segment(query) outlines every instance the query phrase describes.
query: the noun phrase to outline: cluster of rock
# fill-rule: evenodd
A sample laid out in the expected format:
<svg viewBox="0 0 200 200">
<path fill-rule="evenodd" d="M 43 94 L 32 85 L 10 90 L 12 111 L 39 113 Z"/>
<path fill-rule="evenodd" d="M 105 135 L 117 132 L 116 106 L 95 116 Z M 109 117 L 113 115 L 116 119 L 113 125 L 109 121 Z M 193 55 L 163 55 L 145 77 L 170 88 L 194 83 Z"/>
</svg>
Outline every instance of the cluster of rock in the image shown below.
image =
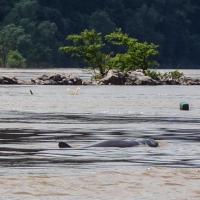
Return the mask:
<svg viewBox="0 0 200 200">
<path fill-rule="evenodd" d="M 14 84 L 19 84 L 19 82 L 17 78 L 15 77 L 11 78 L 3 76 L 1 77 L 0 78 L 0 84 L 5 84 L 5 85 L 9 84 L 16 85 Z"/>
<path fill-rule="evenodd" d="M 59 74 L 47 75 L 45 74 L 35 79 L 27 80 L 20 80 L 15 77 L 12 77 L 12 78 L 4 76 L 0 77 L 0 84 L 9 85 L 9 84 L 16 85 L 82 85 L 83 83 L 82 79 L 77 76 L 63 74 Z"/>
<path fill-rule="evenodd" d="M 154 79 L 150 77 L 145 75 L 141 70 L 131 71 L 127 73 L 123 73 L 119 71 L 115 70 L 109 70 L 105 77 L 98 81 L 98 84 L 103 85 L 200 85 L 200 79 L 195 79 L 188 77 L 182 76 L 182 77 L 178 79 L 174 79 L 170 77 L 159 77 L 156 79 Z"/>
<path fill-rule="evenodd" d="M 123 73 L 116 70 L 109 70 L 107 74 L 103 79 L 99 80 L 99 84 L 104 85 L 157 85 L 159 84 L 157 80 L 154 80 L 148 76 L 146 76 L 140 71 L 131 71 L 127 73 Z"/>
<path fill-rule="evenodd" d="M 33 84 L 40 85 L 82 85 L 83 83 L 82 79 L 79 78 L 79 77 L 67 74 L 61 74 L 47 75 L 45 74 L 35 79 L 31 79 L 31 83 Z"/>
<path fill-rule="evenodd" d="M 37 78 L 26 81 L 19 80 L 15 77 L 11 78 L 7 77 L 4 76 L 0 77 L 0 84 L 7 84 L 34 85 L 200 85 L 200 79 L 196 79 L 184 76 L 181 77 L 177 79 L 165 76 L 161 76 L 154 79 L 149 76 L 146 76 L 141 70 L 131 71 L 127 73 L 125 73 L 115 70 L 109 70 L 105 77 L 101 79 L 98 81 L 93 81 L 89 80 L 87 81 L 83 81 L 80 77 L 68 74 L 53 74 L 47 75 L 45 74 Z"/>
</svg>

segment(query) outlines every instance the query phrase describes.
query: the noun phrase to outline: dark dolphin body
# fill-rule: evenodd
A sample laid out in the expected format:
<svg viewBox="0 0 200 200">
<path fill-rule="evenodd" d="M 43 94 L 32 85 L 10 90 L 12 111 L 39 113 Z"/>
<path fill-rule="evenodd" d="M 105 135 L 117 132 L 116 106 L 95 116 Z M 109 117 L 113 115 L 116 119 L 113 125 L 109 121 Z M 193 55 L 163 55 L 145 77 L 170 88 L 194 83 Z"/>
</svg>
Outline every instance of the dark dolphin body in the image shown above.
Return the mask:
<svg viewBox="0 0 200 200">
<path fill-rule="evenodd" d="M 98 147 L 112 147 L 125 148 L 132 147 L 140 145 L 147 145 L 151 147 L 157 147 L 159 146 L 158 142 L 153 139 L 144 139 L 142 140 L 109 140 L 98 143 L 88 146 L 87 146 L 83 148 Z M 59 142 L 58 146 L 60 147 L 58 148 L 73 148 L 70 145 L 64 142 Z"/>
</svg>

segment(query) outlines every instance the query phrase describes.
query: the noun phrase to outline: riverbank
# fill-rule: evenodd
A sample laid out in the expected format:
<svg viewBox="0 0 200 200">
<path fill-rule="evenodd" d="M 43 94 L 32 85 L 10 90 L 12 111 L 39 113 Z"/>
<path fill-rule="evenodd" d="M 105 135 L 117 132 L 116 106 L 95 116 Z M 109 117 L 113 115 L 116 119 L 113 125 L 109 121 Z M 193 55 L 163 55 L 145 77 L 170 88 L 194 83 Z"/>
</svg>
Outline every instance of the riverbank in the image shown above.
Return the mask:
<svg viewBox="0 0 200 200">
<path fill-rule="evenodd" d="M 78 69 L 40 69 L 36 70 L 24 69 L 20 70 L 16 69 L 1 69 L 0 82 L 1 85 L 200 85 L 200 74 L 198 77 L 198 73 L 192 73 L 191 70 L 181 70 L 180 72 L 184 74 L 184 75 L 180 77 L 160 76 L 155 77 L 151 77 L 145 74 L 141 71 L 131 71 L 127 73 L 124 73 L 113 70 L 108 71 L 108 73 L 101 79 L 95 81 L 92 77 L 92 72 L 88 70 Z M 170 70 L 159 70 L 159 74 L 161 72 L 166 75 Z M 31 74 L 27 77 L 23 77 L 23 74 Z"/>
</svg>

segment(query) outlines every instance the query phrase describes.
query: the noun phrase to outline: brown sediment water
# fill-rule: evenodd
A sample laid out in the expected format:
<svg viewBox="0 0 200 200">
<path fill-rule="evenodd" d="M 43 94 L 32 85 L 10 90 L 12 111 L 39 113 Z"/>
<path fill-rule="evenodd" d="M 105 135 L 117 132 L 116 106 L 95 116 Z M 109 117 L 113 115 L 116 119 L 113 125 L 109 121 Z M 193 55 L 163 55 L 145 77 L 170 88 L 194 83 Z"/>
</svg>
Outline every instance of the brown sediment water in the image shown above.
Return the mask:
<svg viewBox="0 0 200 200">
<path fill-rule="evenodd" d="M 40 175 L 23 175 L 19 176 L 17 175 L 9 176 L 9 175 L 0 179 L 1 188 L 0 189 L 1 196 L 4 196 L 4 199 L 78 199 L 106 199 L 110 198 L 117 199 L 149 199 L 147 200 L 161 199 L 165 200 L 172 199 L 200 199 L 200 193 L 199 189 L 200 181 L 200 171 L 197 169 L 181 169 L 157 168 L 153 167 L 149 168 L 143 168 L 139 167 L 133 169 L 128 167 L 123 169 L 107 170 L 81 170 L 78 172 L 68 172 L 61 176 L 58 172 L 54 174 Z"/>
</svg>

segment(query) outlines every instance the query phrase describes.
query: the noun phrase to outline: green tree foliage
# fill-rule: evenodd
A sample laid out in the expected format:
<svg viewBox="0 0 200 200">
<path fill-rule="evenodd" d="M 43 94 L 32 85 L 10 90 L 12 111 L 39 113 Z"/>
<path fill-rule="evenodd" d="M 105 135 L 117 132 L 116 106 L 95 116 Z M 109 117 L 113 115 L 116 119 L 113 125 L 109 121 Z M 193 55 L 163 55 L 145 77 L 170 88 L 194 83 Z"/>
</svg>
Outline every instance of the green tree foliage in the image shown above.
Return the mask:
<svg viewBox="0 0 200 200">
<path fill-rule="evenodd" d="M 72 57 L 82 58 L 87 65 L 89 67 L 94 68 L 92 69 L 98 68 L 100 72 L 101 75 L 104 75 L 105 69 L 104 70 L 105 62 L 105 55 L 102 51 L 104 44 L 103 42 L 101 33 L 98 33 L 94 30 L 85 30 L 79 34 L 73 35 L 69 35 L 66 40 L 70 40 L 72 42 L 72 46 L 68 46 L 60 48 L 61 51 L 71 54 Z"/>
<path fill-rule="evenodd" d="M 104 11 L 97 11 L 93 13 L 92 14 L 89 19 L 89 28 L 92 29 L 96 30 L 97 32 L 101 32 L 103 34 L 107 34 L 115 30 L 116 26 L 114 22 L 110 19 L 109 15 Z"/>
<path fill-rule="evenodd" d="M 167 78 L 168 79 L 178 80 L 184 76 L 184 73 L 181 72 L 177 70 L 163 73 L 159 72 L 160 71 L 150 70 L 149 69 L 145 71 L 145 75 L 150 77 L 154 79 L 154 80 L 165 79 Z"/>
<path fill-rule="evenodd" d="M 199 51 L 200 53 L 200 21 L 198 20 L 200 16 L 200 5 L 199 1 L 189 0 L 99 0 L 67 0 L 0 0 L 0 31 L 8 25 L 13 24 L 24 29 L 24 32 L 31 36 L 19 47 L 17 47 L 18 51 L 25 57 L 29 66 L 37 65 L 46 66 L 68 66 L 73 64 L 72 59 L 62 54 L 58 50 L 59 46 L 63 46 L 67 44 L 65 40 L 65 36 L 71 34 L 77 34 L 86 29 L 94 29 L 104 35 L 110 33 L 118 26 L 131 37 L 136 38 L 140 41 L 147 41 L 151 43 L 159 44 L 159 52 L 160 50 L 159 61 L 162 66 L 197 66 L 200 62 Z M 108 48 L 109 51 L 124 50 L 115 45 Z M 119 59 L 123 60 L 120 55 Z"/>
<path fill-rule="evenodd" d="M 185 75 L 183 73 L 178 71 L 179 70 L 174 70 L 176 71 L 167 72 L 163 74 L 163 76 L 168 78 L 175 79 L 179 79 Z"/>
<path fill-rule="evenodd" d="M 138 69 L 143 69 L 144 71 L 151 67 L 155 66 L 154 56 L 158 55 L 157 46 L 153 44 L 149 44 L 146 42 L 140 42 L 136 39 L 131 37 L 124 33 L 120 30 L 113 32 L 103 37 L 101 33 L 98 33 L 94 30 L 85 30 L 79 34 L 73 35 L 69 35 L 66 40 L 69 40 L 73 43 L 60 49 L 66 53 L 69 53 L 73 57 L 82 58 L 87 65 L 88 66 L 94 68 L 98 68 L 101 75 L 104 75 L 107 69 L 111 69 L 115 68 L 122 71 L 126 71 Z M 114 45 L 120 46 L 125 49 L 125 53 L 118 53 L 114 56 L 112 56 L 112 53 L 108 54 L 105 53 L 105 43 L 104 39 Z"/>
<path fill-rule="evenodd" d="M 19 26 L 22 26 L 26 32 L 30 35 L 30 42 L 20 49 L 19 49 L 25 57 L 28 63 L 36 66 L 40 65 L 44 66 L 49 65 L 55 61 L 55 57 L 58 53 L 58 47 L 61 45 L 57 39 L 58 35 L 58 28 L 55 22 L 49 20 L 46 18 L 53 18 L 53 14 L 54 15 L 58 14 L 53 9 L 49 9 L 45 8 L 44 11 L 41 10 L 42 8 L 37 0 L 22 0 L 17 2 L 9 14 L 5 18 L 5 22 L 9 23 L 13 21 Z M 56 20 L 58 23 L 58 16 Z M 42 19 L 40 21 L 39 17 Z"/>
<path fill-rule="evenodd" d="M 131 37 L 124 33 L 123 34 L 121 30 L 118 30 L 106 36 L 106 40 L 110 42 L 114 45 L 118 45 L 124 47 L 126 49 L 125 53 L 118 53 L 112 58 L 110 60 L 108 64 L 111 68 L 118 68 L 126 71 L 138 69 L 146 70 L 149 68 L 155 67 L 157 64 L 154 57 L 158 55 L 158 49 L 157 51 L 158 46 L 152 43 L 142 42 L 140 42 L 136 39 Z"/>
<path fill-rule="evenodd" d="M 13 24 L 12 24 L 5 26 L 0 32 L 0 56 L 1 62 L 4 68 L 5 67 L 7 66 L 8 56 L 8 55 L 11 50 L 15 50 L 19 48 L 20 48 L 27 39 L 29 36 L 25 34 L 24 30 L 21 26 L 17 26 Z"/>
<path fill-rule="evenodd" d="M 16 51 L 11 50 L 13 51 L 9 51 L 8 55 L 8 59 L 7 63 L 8 61 L 8 66 L 14 68 L 16 68 L 25 67 L 26 63 L 26 59 L 21 55 L 19 51 L 15 50 Z"/>
</svg>

